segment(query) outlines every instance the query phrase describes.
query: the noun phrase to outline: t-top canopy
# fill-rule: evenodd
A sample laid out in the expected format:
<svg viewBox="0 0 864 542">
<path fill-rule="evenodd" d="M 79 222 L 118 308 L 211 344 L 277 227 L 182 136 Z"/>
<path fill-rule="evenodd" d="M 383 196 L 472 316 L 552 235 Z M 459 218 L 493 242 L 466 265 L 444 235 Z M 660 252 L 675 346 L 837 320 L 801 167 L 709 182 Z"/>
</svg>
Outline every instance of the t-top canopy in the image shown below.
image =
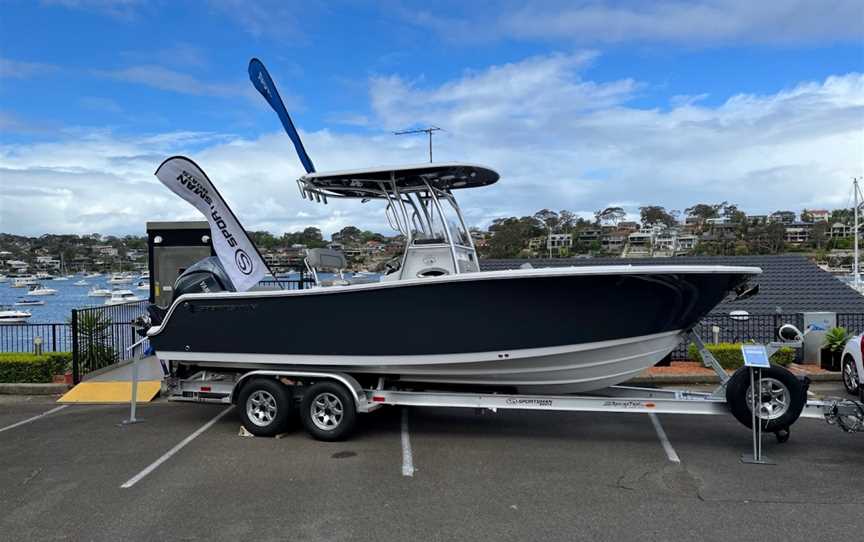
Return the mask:
<svg viewBox="0 0 864 542">
<path fill-rule="evenodd" d="M 393 180 L 398 191 L 413 191 L 426 189 L 426 183 L 439 190 L 479 187 L 495 183 L 499 178 L 498 172 L 478 165 L 455 163 L 432 164 L 313 173 L 307 174 L 298 179 L 302 189 L 308 192 L 318 192 L 324 195 L 343 197 L 374 197 L 382 191 L 393 192 Z"/>
</svg>

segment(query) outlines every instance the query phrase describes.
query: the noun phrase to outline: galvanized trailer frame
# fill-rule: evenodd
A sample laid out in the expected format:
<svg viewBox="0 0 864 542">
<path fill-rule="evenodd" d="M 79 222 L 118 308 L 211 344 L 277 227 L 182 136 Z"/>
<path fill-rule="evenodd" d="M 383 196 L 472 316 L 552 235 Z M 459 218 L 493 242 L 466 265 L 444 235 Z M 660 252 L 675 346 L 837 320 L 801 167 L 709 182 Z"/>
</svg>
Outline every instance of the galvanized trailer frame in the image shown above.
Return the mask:
<svg viewBox="0 0 864 542">
<path fill-rule="evenodd" d="M 702 392 L 626 386 L 615 386 L 589 394 L 579 395 L 553 395 L 496 393 L 487 391 L 463 392 L 411 389 L 411 385 L 379 379 L 376 387 L 364 389 L 352 375 L 340 372 L 299 370 L 292 368 L 238 372 L 201 371 L 185 379 L 178 379 L 169 386 L 169 400 L 178 401 L 236 403 L 239 389 L 254 378 L 276 379 L 289 386 L 324 380 L 340 383 L 350 394 L 357 412 L 368 413 L 386 405 L 483 409 L 493 411 L 500 409 L 548 411 L 709 415 L 730 414 L 725 395 L 725 388 L 730 377 L 707 348 L 697 333 L 691 331 L 687 334 L 699 351 L 706 367 L 713 368 L 721 383 L 711 392 Z M 821 401 L 809 400 L 800 415 L 807 418 L 825 418 L 832 424 L 842 415 L 849 419 L 864 411 L 846 401 Z M 795 341 L 768 344 L 769 355 L 784 346 L 797 346 Z"/>
</svg>

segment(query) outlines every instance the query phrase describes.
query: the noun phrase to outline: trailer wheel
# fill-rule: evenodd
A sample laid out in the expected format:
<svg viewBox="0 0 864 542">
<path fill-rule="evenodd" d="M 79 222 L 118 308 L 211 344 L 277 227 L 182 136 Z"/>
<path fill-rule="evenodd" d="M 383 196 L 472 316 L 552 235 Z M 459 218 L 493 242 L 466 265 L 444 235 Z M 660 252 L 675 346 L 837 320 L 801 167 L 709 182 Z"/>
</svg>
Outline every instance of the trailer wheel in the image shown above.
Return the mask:
<svg viewBox="0 0 864 542">
<path fill-rule="evenodd" d="M 249 432 L 257 436 L 274 436 L 284 431 L 288 424 L 291 414 L 291 391 L 276 380 L 259 378 L 244 385 L 238 398 L 238 404 L 240 408 L 242 423 Z"/>
<path fill-rule="evenodd" d="M 320 382 L 311 386 L 305 391 L 301 405 L 301 420 L 307 432 L 315 439 L 325 441 L 336 441 L 344 439 L 354 428 L 356 417 L 356 412 L 354 400 L 346 391 L 342 385 L 332 382 Z"/>
<path fill-rule="evenodd" d="M 852 356 L 847 354 L 843 359 L 841 366 L 843 384 L 849 394 L 854 395 L 858 395 L 859 387 L 859 376 L 857 370 L 855 361 Z"/>
<path fill-rule="evenodd" d="M 760 396 L 757 400 L 759 417 L 762 421 L 764 431 L 781 432 L 787 430 L 799 417 L 806 402 L 806 387 L 798 378 L 785 368 L 775 365 L 767 369 L 762 369 L 762 387 Z M 745 367 L 741 367 L 733 374 L 726 386 L 726 398 L 731 411 L 737 420 L 748 428 L 752 428 L 752 402 L 749 370 Z"/>
</svg>

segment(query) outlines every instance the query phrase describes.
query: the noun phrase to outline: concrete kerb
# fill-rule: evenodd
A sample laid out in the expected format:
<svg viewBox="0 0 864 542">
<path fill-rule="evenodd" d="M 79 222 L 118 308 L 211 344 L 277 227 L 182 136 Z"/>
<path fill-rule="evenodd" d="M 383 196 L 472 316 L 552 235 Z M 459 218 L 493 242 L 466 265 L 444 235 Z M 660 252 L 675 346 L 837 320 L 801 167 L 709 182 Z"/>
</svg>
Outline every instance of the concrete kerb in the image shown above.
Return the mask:
<svg viewBox="0 0 864 542">
<path fill-rule="evenodd" d="M 46 383 L 0 383 L 0 395 L 62 395 L 71 388 L 66 384 Z"/>
</svg>

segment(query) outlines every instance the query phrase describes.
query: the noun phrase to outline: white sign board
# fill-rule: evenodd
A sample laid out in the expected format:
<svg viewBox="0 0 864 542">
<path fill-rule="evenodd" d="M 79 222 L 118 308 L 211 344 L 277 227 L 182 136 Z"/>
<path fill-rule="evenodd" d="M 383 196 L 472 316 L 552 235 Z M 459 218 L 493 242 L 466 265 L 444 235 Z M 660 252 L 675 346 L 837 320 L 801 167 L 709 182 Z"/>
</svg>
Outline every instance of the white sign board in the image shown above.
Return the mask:
<svg viewBox="0 0 864 542">
<path fill-rule="evenodd" d="M 745 344 L 741 347 L 745 366 L 749 367 L 764 368 L 770 368 L 769 357 L 765 345 Z"/>
</svg>

